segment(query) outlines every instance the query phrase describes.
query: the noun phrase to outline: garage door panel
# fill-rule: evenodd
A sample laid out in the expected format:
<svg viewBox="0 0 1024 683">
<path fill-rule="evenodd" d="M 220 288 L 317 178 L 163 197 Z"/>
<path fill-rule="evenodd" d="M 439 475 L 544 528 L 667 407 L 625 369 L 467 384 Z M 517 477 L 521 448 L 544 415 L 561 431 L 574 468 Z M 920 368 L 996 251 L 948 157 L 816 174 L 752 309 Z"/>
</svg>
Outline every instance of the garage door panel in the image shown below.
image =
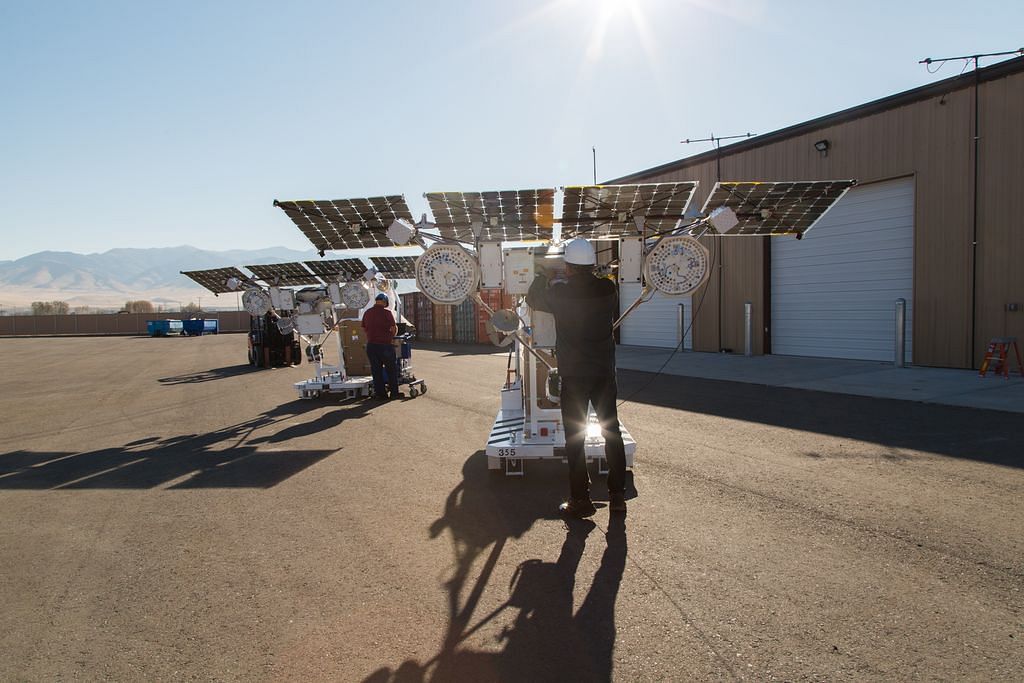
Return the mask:
<svg viewBox="0 0 1024 683">
<path fill-rule="evenodd" d="M 912 241 L 898 231 L 897 226 L 881 230 L 867 231 L 861 234 L 853 233 L 846 235 L 820 238 L 813 255 L 826 254 L 845 253 L 850 251 L 859 252 L 884 251 L 893 248 L 905 246 Z M 807 257 L 805 253 L 798 250 L 794 253 L 787 253 L 784 260 L 793 260 L 797 261 Z M 794 240 L 774 238 L 775 244 L 790 245 L 794 242 L 802 242 Z"/>
<path fill-rule="evenodd" d="M 854 306 L 858 300 L 864 305 L 876 306 L 877 302 L 872 300 L 864 301 L 864 297 L 870 294 L 872 299 L 877 296 L 886 294 L 896 288 L 904 288 L 909 285 L 904 278 L 888 278 L 868 282 L 847 280 L 830 283 L 818 283 L 796 284 L 786 287 L 781 287 L 773 293 L 773 299 L 786 299 L 785 304 L 778 304 L 781 308 L 796 303 L 819 303 L 833 307 L 839 304 Z M 811 287 L 815 290 L 813 294 L 807 292 Z M 856 287 L 856 292 L 851 291 L 851 287 Z"/>
<path fill-rule="evenodd" d="M 825 231 L 820 231 L 826 235 L 817 234 L 818 239 L 827 239 L 832 241 L 852 235 L 881 233 L 898 228 L 905 223 L 908 219 L 912 220 L 912 212 L 906 214 L 879 211 L 838 218 L 848 222 L 835 232 Z M 818 233 L 819 225 L 805 233 L 805 238 Z M 826 220 L 832 216 L 828 215 L 822 220 Z"/>
<path fill-rule="evenodd" d="M 906 274 L 907 268 L 912 268 L 913 260 L 905 258 L 881 259 L 874 261 L 872 274 L 857 272 L 862 261 L 848 260 L 844 257 L 830 263 L 819 261 L 814 263 L 798 264 L 800 269 L 794 268 L 788 269 L 784 275 L 780 275 L 779 286 L 812 284 L 824 284 L 832 282 L 872 282 L 880 279 L 893 280 L 907 280 Z"/>
<path fill-rule="evenodd" d="M 881 311 L 876 307 L 844 307 L 843 321 L 830 321 L 829 325 L 839 325 L 849 321 L 866 321 L 870 320 L 883 321 L 892 321 L 895 311 Z M 774 311 L 777 321 L 796 321 L 809 315 L 825 317 L 833 313 L 834 307 L 826 307 L 807 306 L 803 307 Z M 913 316 L 907 316 L 908 322 Z M 864 332 L 865 336 L 870 333 Z"/>
<path fill-rule="evenodd" d="M 773 240 L 771 248 L 772 350 L 778 354 L 892 361 L 895 334 L 894 316 L 895 298 L 904 298 L 907 303 L 907 362 L 910 358 L 913 290 L 913 179 L 902 179 L 853 188 L 802 240 Z"/>
<path fill-rule="evenodd" d="M 621 327 L 620 338 L 622 344 L 666 348 L 675 348 L 679 342 L 679 305 L 683 304 L 684 321 L 683 326 L 687 333 L 684 348 L 692 348 L 692 333 L 691 326 L 692 304 L 691 297 L 671 297 L 656 293 L 650 300 L 640 305 L 626 318 Z M 630 306 L 641 293 L 641 284 L 621 284 L 620 289 L 620 313 Z"/>
<path fill-rule="evenodd" d="M 793 243 L 802 241 L 774 238 L 773 246 L 778 245 L 782 247 L 782 261 L 800 261 L 812 256 L 816 257 L 846 253 L 859 253 L 882 252 L 912 245 L 912 239 L 908 239 L 906 235 L 900 233 L 897 228 L 893 227 L 882 230 L 872 231 L 861 234 L 852 233 L 848 235 L 820 238 L 814 250 L 800 250 L 788 249 L 784 247 L 792 247 Z"/>
</svg>

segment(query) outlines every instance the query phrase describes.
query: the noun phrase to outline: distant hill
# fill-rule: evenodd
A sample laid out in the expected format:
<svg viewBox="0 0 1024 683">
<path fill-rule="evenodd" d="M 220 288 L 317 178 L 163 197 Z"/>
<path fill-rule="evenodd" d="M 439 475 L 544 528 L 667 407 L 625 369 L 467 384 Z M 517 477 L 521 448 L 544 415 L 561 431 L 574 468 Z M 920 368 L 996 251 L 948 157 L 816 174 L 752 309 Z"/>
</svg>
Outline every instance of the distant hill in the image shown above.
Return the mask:
<svg viewBox="0 0 1024 683">
<path fill-rule="evenodd" d="M 231 294 L 214 295 L 179 272 L 184 271 L 296 261 L 320 260 L 315 250 L 301 251 L 280 247 L 246 250 L 209 251 L 189 246 L 176 247 L 141 249 L 113 249 L 105 252 L 85 255 L 71 252 L 43 251 L 16 260 L 0 261 L 0 313 L 25 312 L 33 301 L 66 301 L 73 307 L 88 307 L 92 309 L 119 309 L 127 300 L 146 300 L 170 310 L 189 302 L 200 303 L 205 310 L 236 309 L 239 305 L 239 296 Z M 359 257 L 379 255 L 410 255 L 409 247 L 382 247 L 348 251 L 343 254 L 328 254 L 326 258 Z M 415 289 L 411 281 L 401 281 L 398 290 L 402 292 Z"/>
<path fill-rule="evenodd" d="M 183 275 L 178 271 L 315 259 L 319 258 L 315 250 L 299 251 L 282 247 L 248 250 L 210 251 L 188 246 L 165 248 L 137 249 L 113 249 L 102 253 L 80 254 L 69 252 L 43 251 L 11 261 L 0 261 L 0 304 L 7 311 L 28 306 L 32 301 L 51 300 L 68 301 L 72 306 L 115 307 L 130 299 L 142 299 L 169 306 L 203 299 L 204 306 L 210 308 L 235 308 L 235 296 L 216 297 Z"/>
</svg>

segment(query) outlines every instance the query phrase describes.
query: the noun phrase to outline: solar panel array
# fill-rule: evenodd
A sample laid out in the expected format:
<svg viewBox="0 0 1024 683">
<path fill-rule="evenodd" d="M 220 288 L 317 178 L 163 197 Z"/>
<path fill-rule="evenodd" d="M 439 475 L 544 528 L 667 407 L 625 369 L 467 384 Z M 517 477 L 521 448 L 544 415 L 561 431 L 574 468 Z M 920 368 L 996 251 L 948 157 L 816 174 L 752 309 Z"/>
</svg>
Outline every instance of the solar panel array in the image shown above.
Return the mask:
<svg viewBox="0 0 1024 683">
<path fill-rule="evenodd" d="M 577 236 L 638 234 L 633 216 L 643 214 L 648 228 L 655 231 L 671 230 L 686 211 L 693 196 L 697 181 L 622 185 L 569 186 L 564 188 L 561 238 L 566 239 Z"/>
<path fill-rule="evenodd" d="M 283 263 L 250 265 L 244 266 L 249 270 L 259 279 L 269 284 L 281 286 L 314 285 L 321 284 L 320 280 L 307 269 L 302 262 L 287 262 Z"/>
<path fill-rule="evenodd" d="M 735 212 L 739 223 L 727 233 L 741 235 L 770 235 L 793 234 L 802 235 L 808 230 L 856 183 L 855 179 L 830 181 L 764 182 L 718 182 L 704 205 L 703 213 L 707 214 L 720 207 L 727 206 Z"/>
<path fill-rule="evenodd" d="M 235 267 L 228 267 L 224 268 L 220 268 L 192 271 L 181 271 L 182 274 L 187 276 L 198 284 L 215 294 L 226 293 L 235 291 L 227 287 L 227 281 L 232 278 L 237 278 L 241 283 L 250 282 L 250 277 Z"/>
<path fill-rule="evenodd" d="M 377 271 L 393 279 L 413 279 L 416 277 L 415 272 L 415 265 L 417 257 L 407 256 L 372 256 L 370 259 Z"/>
<path fill-rule="evenodd" d="M 320 253 L 330 250 L 395 246 L 386 235 L 387 229 L 396 218 L 403 218 L 412 223 L 411 213 L 402 194 L 368 198 L 329 200 L 274 201 L 274 205 L 280 207 L 306 236 Z"/>
<path fill-rule="evenodd" d="M 347 259 L 330 259 L 314 261 L 306 261 L 305 265 L 326 283 L 352 281 L 361 278 L 367 269 L 365 264 L 360 258 L 349 258 Z"/>
<path fill-rule="evenodd" d="M 433 214 L 436 226 L 441 236 L 466 242 L 481 241 L 512 241 L 538 239 L 551 239 L 553 235 L 554 205 L 554 188 L 525 190 L 474 192 L 443 192 L 427 193 L 426 197 Z"/>
</svg>

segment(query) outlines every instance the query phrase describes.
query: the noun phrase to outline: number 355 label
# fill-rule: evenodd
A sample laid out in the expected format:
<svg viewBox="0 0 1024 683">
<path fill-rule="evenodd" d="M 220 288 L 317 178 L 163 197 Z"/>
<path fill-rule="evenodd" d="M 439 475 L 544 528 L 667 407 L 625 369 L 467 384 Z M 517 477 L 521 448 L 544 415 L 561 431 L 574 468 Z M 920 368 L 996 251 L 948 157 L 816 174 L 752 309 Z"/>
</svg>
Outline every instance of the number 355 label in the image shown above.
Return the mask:
<svg viewBox="0 0 1024 683">
<path fill-rule="evenodd" d="M 515 458 L 517 449 L 513 447 L 506 448 L 498 448 L 498 457 Z"/>
</svg>

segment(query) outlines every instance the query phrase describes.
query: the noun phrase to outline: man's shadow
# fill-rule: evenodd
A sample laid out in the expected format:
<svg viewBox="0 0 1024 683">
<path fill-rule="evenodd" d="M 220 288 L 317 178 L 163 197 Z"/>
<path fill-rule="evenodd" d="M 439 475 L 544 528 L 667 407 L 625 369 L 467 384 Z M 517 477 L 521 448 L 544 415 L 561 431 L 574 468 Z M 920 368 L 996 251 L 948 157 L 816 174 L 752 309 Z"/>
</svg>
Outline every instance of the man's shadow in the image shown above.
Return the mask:
<svg viewBox="0 0 1024 683">
<path fill-rule="evenodd" d="M 627 556 L 625 517 L 611 517 L 601 562 L 583 602 L 575 613 L 573 601 L 578 570 L 587 542 L 596 525 L 590 520 L 567 520 L 565 538 L 556 560 L 530 559 L 519 564 L 509 585 L 509 598 L 489 614 L 474 618 L 474 613 L 506 541 L 524 535 L 539 518 L 554 518 L 553 505 L 565 487 L 564 465 L 555 462 L 553 471 L 536 474 L 527 491 L 526 482 L 479 476 L 485 459 L 479 452 L 466 461 L 463 480 L 449 495 L 443 516 L 430 527 L 431 538 L 447 530 L 451 531 L 455 564 L 450 578 L 442 585 L 448 594 L 448 625 L 440 652 L 424 663 L 408 660 L 395 669 L 383 667 L 365 679 L 373 683 L 389 681 L 611 680 L 615 639 L 615 604 Z M 465 640 L 505 612 L 514 612 L 511 624 L 503 627 L 498 640 L 505 645 L 500 652 L 482 652 L 460 647 Z M 487 559 L 474 576 L 474 563 L 487 551 Z"/>
</svg>

